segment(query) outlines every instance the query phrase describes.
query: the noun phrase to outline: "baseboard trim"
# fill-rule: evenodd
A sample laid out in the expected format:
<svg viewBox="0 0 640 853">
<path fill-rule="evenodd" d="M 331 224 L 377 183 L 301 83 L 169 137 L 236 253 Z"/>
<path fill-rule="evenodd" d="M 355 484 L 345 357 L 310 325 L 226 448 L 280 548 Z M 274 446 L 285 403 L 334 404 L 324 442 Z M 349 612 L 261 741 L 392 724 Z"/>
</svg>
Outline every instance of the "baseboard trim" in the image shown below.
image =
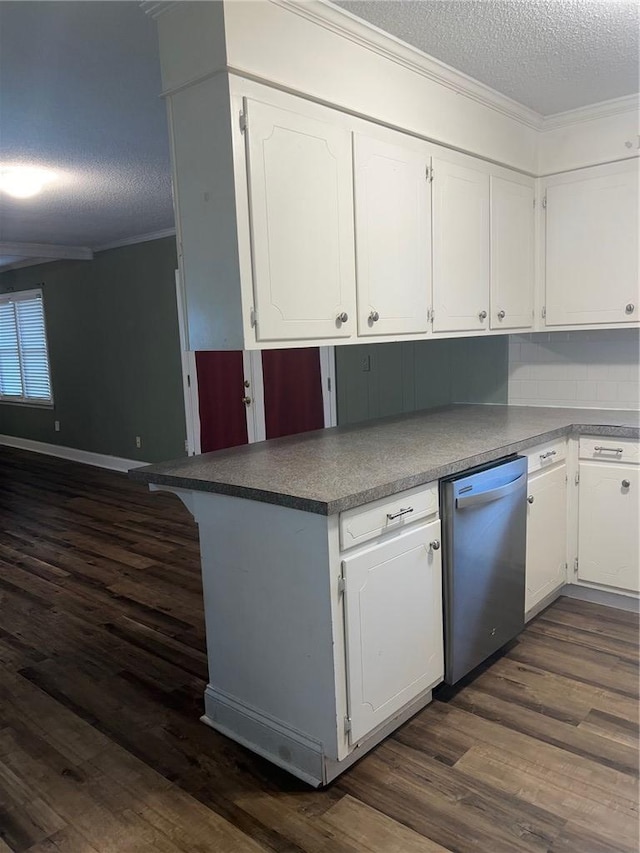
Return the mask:
<svg viewBox="0 0 640 853">
<path fill-rule="evenodd" d="M 625 594 L 622 592 L 613 592 L 586 586 L 574 584 L 566 584 L 559 592 L 559 594 L 568 597 L 600 604 L 618 609 L 636 613 L 640 612 L 640 599 L 632 594 Z"/>
<path fill-rule="evenodd" d="M 74 448 L 37 441 L 23 438 L 0 434 L 0 445 L 12 447 L 46 455 L 62 458 L 68 460 L 121 472 L 126 472 L 132 468 L 142 467 L 148 464 L 147 462 L 91 452 Z"/>
</svg>

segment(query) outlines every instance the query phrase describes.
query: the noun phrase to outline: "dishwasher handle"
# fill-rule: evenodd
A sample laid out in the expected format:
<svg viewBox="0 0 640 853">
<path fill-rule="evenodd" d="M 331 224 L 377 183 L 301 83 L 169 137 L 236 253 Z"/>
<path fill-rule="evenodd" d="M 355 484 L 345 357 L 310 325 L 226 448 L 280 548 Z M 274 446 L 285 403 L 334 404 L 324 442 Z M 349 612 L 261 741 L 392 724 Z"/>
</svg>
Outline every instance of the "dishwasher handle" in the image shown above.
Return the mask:
<svg viewBox="0 0 640 853">
<path fill-rule="evenodd" d="M 456 508 L 459 509 L 488 503 L 502 498 L 517 490 L 523 483 L 526 483 L 527 474 L 523 473 L 513 481 L 502 486 L 474 494 L 456 498 Z"/>
</svg>

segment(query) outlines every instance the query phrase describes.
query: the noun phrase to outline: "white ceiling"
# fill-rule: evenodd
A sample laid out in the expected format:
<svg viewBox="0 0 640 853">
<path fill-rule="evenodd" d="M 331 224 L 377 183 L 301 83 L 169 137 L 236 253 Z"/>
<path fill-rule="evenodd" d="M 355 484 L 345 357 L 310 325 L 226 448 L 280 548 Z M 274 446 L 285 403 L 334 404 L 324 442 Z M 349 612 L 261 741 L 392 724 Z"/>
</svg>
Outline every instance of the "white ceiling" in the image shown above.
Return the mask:
<svg viewBox="0 0 640 853">
<path fill-rule="evenodd" d="M 0 0 L 0 164 L 30 163 L 57 172 L 58 180 L 33 199 L 17 200 L 0 193 L 0 244 L 25 243 L 97 248 L 173 228 L 168 141 L 164 104 L 158 96 L 161 89 L 155 21 L 144 13 L 138 2 L 79 2 Z M 381 0 L 338 0 L 339 6 L 546 115 L 638 91 L 638 3 L 623 0 Z M 0 267 L 24 259 L 14 244 L 0 249 Z"/>
<path fill-rule="evenodd" d="M 335 4 L 542 114 L 548 115 L 635 93 L 639 88 L 640 62 L 640 4 L 634 0 L 374 0 L 334 0 Z"/>
</svg>

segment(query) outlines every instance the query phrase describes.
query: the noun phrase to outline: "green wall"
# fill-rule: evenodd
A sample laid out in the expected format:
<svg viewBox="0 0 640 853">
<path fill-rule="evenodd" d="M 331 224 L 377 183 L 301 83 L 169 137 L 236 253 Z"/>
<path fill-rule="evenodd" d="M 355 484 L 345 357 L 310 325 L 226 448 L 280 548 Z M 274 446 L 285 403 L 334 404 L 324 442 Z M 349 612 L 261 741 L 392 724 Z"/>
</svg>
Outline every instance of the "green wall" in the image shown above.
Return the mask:
<svg viewBox="0 0 640 853">
<path fill-rule="evenodd" d="M 508 336 L 481 337 L 336 347 L 336 374 L 338 421 L 340 425 L 381 417 L 416 411 L 457 402 L 480 403 L 506 403 L 508 384 Z"/>
<path fill-rule="evenodd" d="M 93 261 L 61 261 L 9 271 L 0 276 L 0 291 L 28 289 L 42 285 L 51 365 L 54 410 L 0 403 L 0 433 L 116 456 L 153 462 L 184 456 L 186 435 L 175 289 L 176 250 L 174 237 L 98 252 Z M 141 436 L 142 447 L 137 450 L 134 437 Z M 60 432 L 54 432 L 54 420 L 60 420 Z"/>
</svg>

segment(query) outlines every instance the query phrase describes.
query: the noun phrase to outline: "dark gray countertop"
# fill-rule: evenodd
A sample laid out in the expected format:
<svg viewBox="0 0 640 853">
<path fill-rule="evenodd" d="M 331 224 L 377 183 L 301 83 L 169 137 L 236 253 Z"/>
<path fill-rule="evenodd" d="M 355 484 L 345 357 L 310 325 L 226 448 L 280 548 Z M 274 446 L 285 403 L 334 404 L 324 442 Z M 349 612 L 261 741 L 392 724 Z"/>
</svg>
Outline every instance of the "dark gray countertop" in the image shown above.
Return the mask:
<svg viewBox="0 0 640 853">
<path fill-rule="evenodd" d="M 449 407 L 349 426 L 316 431 L 130 470 L 130 476 L 136 480 L 179 488 L 231 495 L 329 515 L 396 493 L 565 435 L 579 434 L 640 438 L 640 413 L 628 411 L 507 406 L 457 405 Z"/>
</svg>

